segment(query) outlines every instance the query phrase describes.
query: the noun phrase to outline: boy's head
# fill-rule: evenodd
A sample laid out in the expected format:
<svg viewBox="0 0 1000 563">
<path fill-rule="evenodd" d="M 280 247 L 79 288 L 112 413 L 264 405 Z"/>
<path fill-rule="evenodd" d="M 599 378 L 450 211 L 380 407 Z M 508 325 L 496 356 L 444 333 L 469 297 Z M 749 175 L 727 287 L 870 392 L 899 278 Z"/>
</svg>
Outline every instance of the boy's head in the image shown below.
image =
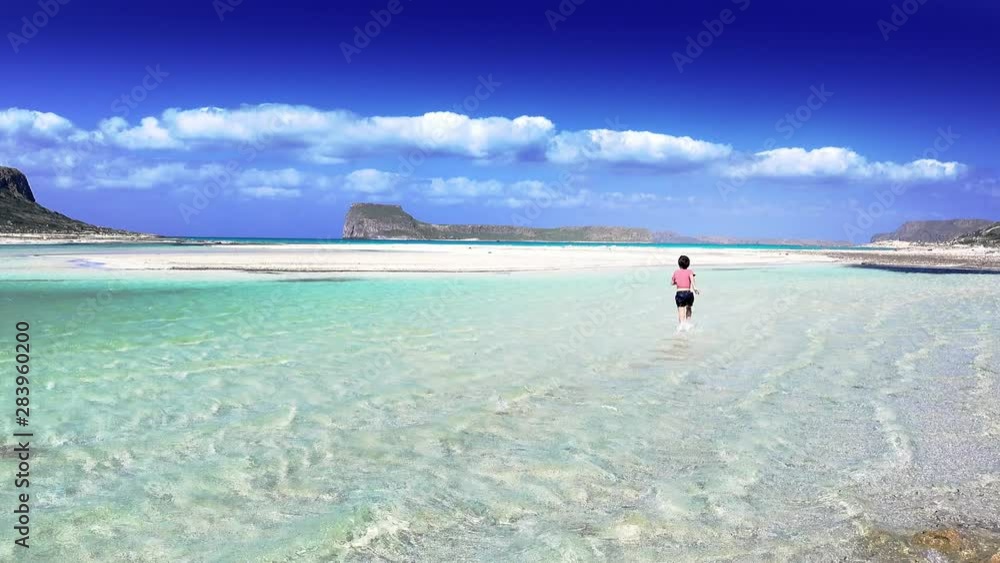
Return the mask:
<svg viewBox="0 0 1000 563">
<path fill-rule="evenodd" d="M 690 263 L 690 259 L 685 255 L 681 255 L 678 260 L 678 264 L 681 269 L 686 269 L 689 267 Z"/>
</svg>

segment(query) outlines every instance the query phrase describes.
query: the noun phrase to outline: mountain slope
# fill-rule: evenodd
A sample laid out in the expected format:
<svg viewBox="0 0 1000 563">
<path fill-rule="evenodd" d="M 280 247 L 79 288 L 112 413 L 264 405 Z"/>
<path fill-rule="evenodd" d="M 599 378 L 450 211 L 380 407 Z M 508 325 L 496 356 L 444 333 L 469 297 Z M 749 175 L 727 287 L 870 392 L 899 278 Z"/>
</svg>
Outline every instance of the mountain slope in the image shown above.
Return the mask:
<svg viewBox="0 0 1000 563">
<path fill-rule="evenodd" d="M 349 210 L 344 223 L 343 239 L 398 239 L 421 240 L 451 240 L 468 239 L 514 241 L 573 241 L 696 244 L 768 244 L 798 246 L 851 246 L 850 242 L 807 239 L 749 239 L 730 237 L 691 237 L 668 231 L 651 232 L 643 228 L 595 226 L 548 228 L 533 228 L 503 225 L 480 225 L 464 224 L 442 225 L 420 222 L 397 205 L 362 203 L 354 203 Z"/>
<path fill-rule="evenodd" d="M 958 237 L 954 242 L 958 244 L 963 244 L 987 246 L 1000 246 L 1000 221 L 989 225 L 975 232 Z"/>
<path fill-rule="evenodd" d="M 871 242 L 893 241 L 916 242 L 949 242 L 961 236 L 966 235 L 987 227 L 993 223 L 992 221 L 977 219 L 955 219 L 951 220 L 927 221 L 909 221 L 900 226 L 897 230 L 890 233 L 882 233 L 872 236 Z"/>
<path fill-rule="evenodd" d="M 0 167 L 0 234 L 33 235 L 124 235 L 129 236 L 137 234 L 126 231 L 101 227 L 75 220 L 56 212 L 49 210 L 37 203 L 25 175 L 17 169 L 8 167 Z"/>
<path fill-rule="evenodd" d="M 640 228 L 589 226 L 580 227 L 536 228 L 500 225 L 456 224 L 444 225 L 421 222 L 407 213 L 398 205 L 354 203 L 346 216 L 342 237 L 346 239 L 402 239 L 425 240 L 456 240 L 469 239 L 515 241 L 559 241 L 644 242 L 652 242 L 653 238 L 649 230 Z"/>
</svg>

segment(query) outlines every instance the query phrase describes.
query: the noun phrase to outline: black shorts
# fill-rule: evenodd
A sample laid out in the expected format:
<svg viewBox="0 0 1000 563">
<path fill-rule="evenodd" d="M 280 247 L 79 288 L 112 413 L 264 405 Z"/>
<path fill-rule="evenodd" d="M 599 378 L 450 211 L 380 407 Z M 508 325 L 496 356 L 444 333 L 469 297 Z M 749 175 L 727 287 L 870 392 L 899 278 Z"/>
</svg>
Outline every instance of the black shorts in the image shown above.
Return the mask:
<svg viewBox="0 0 1000 563">
<path fill-rule="evenodd" d="M 675 296 L 675 300 L 677 307 L 689 307 L 693 306 L 694 300 L 694 293 L 691 291 L 686 290 L 682 291 L 678 291 Z"/>
</svg>

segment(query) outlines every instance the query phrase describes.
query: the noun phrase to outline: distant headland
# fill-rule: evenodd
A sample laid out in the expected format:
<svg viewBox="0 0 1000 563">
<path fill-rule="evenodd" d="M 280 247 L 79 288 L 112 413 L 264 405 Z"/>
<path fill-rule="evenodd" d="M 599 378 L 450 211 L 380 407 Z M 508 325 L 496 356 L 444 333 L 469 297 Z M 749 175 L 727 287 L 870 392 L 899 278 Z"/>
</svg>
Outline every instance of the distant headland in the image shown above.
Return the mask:
<svg viewBox="0 0 1000 563">
<path fill-rule="evenodd" d="M 545 228 L 504 225 L 472 224 L 436 224 L 419 221 L 398 205 L 367 203 L 355 203 L 350 208 L 345 219 L 342 238 L 349 239 L 390 240 L 478 240 L 501 241 L 584 242 L 676 243 L 685 244 L 764 244 L 803 246 L 850 246 L 850 242 L 807 239 L 749 239 L 732 237 L 710 236 L 705 237 L 687 236 L 668 231 L 652 231 L 646 228 L 603 226 L 588 226 Z"/>
<path fill-rule="evenodd" d="M 26 177 L 21 171 L 15 168 L 0 166 L 0 235 L 8 235 L 28 240 L 76 240 L 80 239 L 95 240 L 144 240 L 157 238 L 155 236 L 98 226 L 79 221 L 48 209 L 37 202 Z"/>
<path fill-rule="evenodd" d="M 952 219 L 950 220 L 929 220 L 904 222 L 897 230 L 887 233 L 881 233 L 874 235 L 871 239 L 872 243 L 892 241 L 919 243 L 945 243 L 956 242 L 968 244 L 975 244 L 976 232 L 998 225 L 993 221 L 981 219 Z"/>
<path fill-rule="evenodd" d="M 593 226 L 546 228 L 501 225 L 455 224 L 444 225 L 428 223 L 417 220 L 398 205 L 355 203 L 350 208 L 345 219 L 342 237 L 348 239 L 458 240 L 544 241 L 554 242 L 577 241 L 612 242 L 653 242 L 653 235 L 648 229 L 640 228 Z"/>
</svg>

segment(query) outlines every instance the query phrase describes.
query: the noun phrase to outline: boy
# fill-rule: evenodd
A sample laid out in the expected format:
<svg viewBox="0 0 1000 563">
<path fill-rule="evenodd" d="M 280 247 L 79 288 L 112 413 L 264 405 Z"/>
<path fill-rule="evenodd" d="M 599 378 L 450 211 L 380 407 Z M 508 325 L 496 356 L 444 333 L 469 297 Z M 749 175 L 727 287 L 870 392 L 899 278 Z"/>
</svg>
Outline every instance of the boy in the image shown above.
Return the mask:
<svg viewBox="0 0 1000 563">
<path fill-rule="evenodd" d="M 675 302 L 678 308 L 678 330 L 685 326 L 685 321 L 691 319 L 694 300 L 694 295 L 700 293 L 695 286 L 695 274 L 692 270 L 688 269 L 690 265 L 690 259 L 685 255 L 681 255 L 678 260 L 679 269 L 675 271 L 672 277 L 672 284 L 678 288 L 675 297 Z"/>
</svg>

